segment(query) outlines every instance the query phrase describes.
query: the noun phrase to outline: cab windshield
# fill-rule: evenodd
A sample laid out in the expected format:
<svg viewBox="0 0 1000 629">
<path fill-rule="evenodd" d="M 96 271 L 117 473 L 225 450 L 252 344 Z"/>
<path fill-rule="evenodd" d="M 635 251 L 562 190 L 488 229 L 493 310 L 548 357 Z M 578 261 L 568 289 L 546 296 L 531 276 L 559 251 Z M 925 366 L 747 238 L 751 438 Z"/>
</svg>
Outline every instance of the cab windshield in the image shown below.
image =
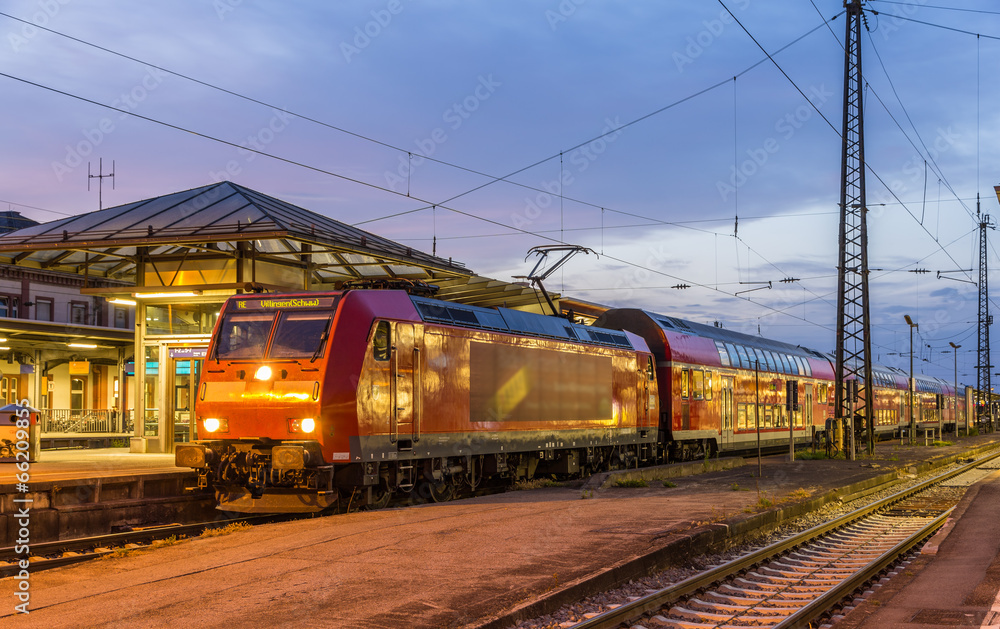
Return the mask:
<svg viewBox="0 0 1000 629">
<path fill-rule="evenodd" d="M 296 312 L 284 314 L 279 320 L 276 331 L 267 356 L 273 358 L 301 358 L 322 357 L 331 322 L 331 314 L 327 312 Z"/>
<path fill-rule="evenodd" d="M 217 359 L 259 359 L 263 358 L 266 343 L 275 318 L 275 313 L 237 313 L 225 315 L 219 329 L 215 354 Z"/>
<path fill-rule="evenodd" d="M 221 360 L 270 358 L 275 359 L 318 358 L 323 356 L 333 314 L 327 311 L 267 313 L 232 313 L 225 315 L 219 329 L 215 358 Z M 271 343 L 267 343 L 276 324 Z"/>
</svg>

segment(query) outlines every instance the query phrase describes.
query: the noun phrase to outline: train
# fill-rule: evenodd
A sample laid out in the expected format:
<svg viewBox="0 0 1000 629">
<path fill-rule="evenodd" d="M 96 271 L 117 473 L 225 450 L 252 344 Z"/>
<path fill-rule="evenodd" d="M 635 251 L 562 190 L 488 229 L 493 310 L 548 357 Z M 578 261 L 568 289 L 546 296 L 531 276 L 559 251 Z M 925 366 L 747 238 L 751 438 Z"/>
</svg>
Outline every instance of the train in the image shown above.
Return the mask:
<svg viewBox="0 0 1000 629">
<path fill-rule="evenodd" d="M 340 291 L 236 295 L 225 302 L 213 331 L 195 401 L 198 440 L 175 446 L 175 465 L 196 470 L 199 488 L 214 490 L 219 510 L 244 513 L 308 513 L 356 507 L 383 508 L 395 498 L 444 501 L 464 492 L 541 477 L 571 478 L 605 470 L 638 467 L 750 449 L 761 440 L 763 447 L 813 442 L 829 433 L 833 411 L 833 367 L 829 356 L 809 349 L 637 309 L 610 309 L 590 326 L 567 319 L 504 308 L 486 308 L 436 300 L 421 291 L 348 289 Z M 897 370 L 882 366 L 876 368 L 876 430 L 894 434 L 907 426 L 907 379 Z M 960 415 L 953 388 L 938 379 L 920 376 L 913 405 L 921 423 L 942 421 L 954 431 Z M 801 402 L 790 414 L 784 407 L 791 380 Z"/>
</svg>

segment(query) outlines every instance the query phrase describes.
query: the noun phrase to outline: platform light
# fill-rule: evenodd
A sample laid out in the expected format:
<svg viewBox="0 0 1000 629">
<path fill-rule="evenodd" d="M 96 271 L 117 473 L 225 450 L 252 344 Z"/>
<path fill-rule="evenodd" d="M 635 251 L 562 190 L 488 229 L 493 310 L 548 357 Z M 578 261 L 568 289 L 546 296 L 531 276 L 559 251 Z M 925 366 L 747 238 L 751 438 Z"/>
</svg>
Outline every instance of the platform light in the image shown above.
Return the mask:
<svg viewBox="0 0 1000 629">
<path fill-rule="evenodd" d="M 76 343 L 71 342 L 66 344 L 69 347 L 84 349 L 95 349 L 98 347 L 96 344 Z"/>
<path fill-rule="evenodd" d="M 201 291 L 186 291 L 182 292 L 162 292 L 140 293 L 133 293 L 133 297 L 140 299 L 175 297 L 193 297 L 202 295 Z"/>
<path fill-rule="evenodd" d="M 254 375 L 254 380 L 265 381 L 270 380 L 272 376 L 272 371 L 270 367 L 265 364 L 257 369 Z"/>
<path fill-rule="evenodd" d="M 108 300 L 108 304 L 125 305 L 134 306 L 138 304 L 135 300 L 120 298 L 115 298 Z"/>
</svg>

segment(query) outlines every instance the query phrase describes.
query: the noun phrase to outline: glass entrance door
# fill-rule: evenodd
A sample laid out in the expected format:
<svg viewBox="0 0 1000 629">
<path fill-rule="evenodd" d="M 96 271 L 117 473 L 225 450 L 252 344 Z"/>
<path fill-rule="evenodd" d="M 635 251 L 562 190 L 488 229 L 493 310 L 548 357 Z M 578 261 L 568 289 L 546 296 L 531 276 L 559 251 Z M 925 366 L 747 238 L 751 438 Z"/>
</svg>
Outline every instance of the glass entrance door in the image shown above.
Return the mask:
<svg viewBox="0 0 1000 629">
<path fill-rule="evenodd" d="M 197 438 L 194 417 L 194 402 L 203 362 L 203 358 L 175 358 L 171 360 L 173 377 L 172 396 L 173 439 L 174 443 L 187 442 Z"/>
</svg>

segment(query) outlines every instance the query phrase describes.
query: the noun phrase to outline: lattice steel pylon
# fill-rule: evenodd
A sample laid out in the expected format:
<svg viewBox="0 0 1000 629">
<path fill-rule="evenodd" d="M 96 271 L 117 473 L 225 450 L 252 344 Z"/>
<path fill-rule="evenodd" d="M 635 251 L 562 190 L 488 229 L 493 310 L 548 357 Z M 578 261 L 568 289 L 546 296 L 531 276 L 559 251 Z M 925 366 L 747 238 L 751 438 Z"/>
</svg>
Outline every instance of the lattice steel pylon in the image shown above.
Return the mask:
<svg viewBox="0 0 1000 629">
<path fill-rule="evenodd" d="M 836 420 L 849 419 L 855 415 L 852 398 L 845 383 L 852 379 L 857 381 L 858 403 L 856 414 L 863 418 L 868 452 L 873 452 L 873 412 L 870 323 L 866 214 L 861 47 L 860 37 L 863 15 L 862 0 L 845 0 L 847 15 L 842 153 L 842 179 L 840 202 L 836 368 Z"/>
<path fill-rule="evenodd" d="M 993 323 L 989 311 L 988 288 L 987 229 L 996 228 L 989 215 L 985 214 L 980 216 L 979 229 L 980 233 L 979 254 L 978 317 L 977 335 L 978 343 L 977 366 L 977 387 L 976 402 L 978 413 L 977 421 L 979 429 L 992 432 L 994 428 L 991 392 L 991 372 L 992 366 L 990 358 L 989 326 Z M 978 198 L 977 200 L 977 216 L 979 216 Z M 1000 187 L 998 187 L 998 198 L 1000 198 Z"/>
</svg>

